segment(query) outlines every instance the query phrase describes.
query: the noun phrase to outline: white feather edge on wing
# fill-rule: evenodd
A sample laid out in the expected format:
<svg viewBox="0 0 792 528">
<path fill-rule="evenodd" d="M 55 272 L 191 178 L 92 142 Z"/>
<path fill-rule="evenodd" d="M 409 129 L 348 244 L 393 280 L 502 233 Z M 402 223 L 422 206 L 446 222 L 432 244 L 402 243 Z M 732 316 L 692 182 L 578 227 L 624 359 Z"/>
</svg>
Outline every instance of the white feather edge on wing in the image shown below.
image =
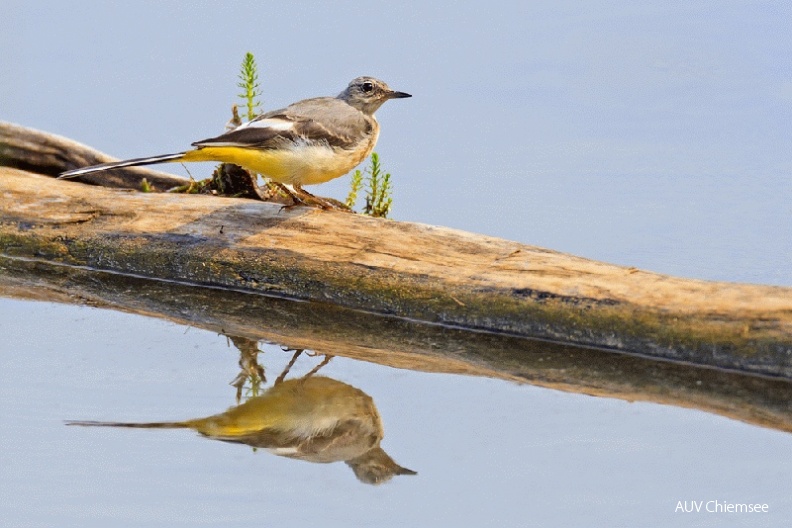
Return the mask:
<svg viewBox="0 0 792 528">
<path fill-rule="evenodd" d="M 294 127 L 294 121 L 277 118 L 265 118 L 267 119 L 254 120 L 241 124 L 237 129 L 237 130 L 245 128 L 267 128 L 278 131 L 283 131 L 292 130 Z"/>
</svg>

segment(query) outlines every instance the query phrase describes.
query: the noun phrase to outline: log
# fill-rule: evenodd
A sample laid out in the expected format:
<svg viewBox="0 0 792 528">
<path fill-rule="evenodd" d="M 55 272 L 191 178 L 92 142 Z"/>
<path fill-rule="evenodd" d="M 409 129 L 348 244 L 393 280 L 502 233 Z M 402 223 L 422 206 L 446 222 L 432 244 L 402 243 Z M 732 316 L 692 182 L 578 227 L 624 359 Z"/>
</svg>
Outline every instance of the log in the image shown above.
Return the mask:
<svg viewBox="0 0 792 528">
<path fill-rule="evenodd" d="M 9 123 L 0 121 L 0 165 L 54 177 L 65 171 L 92 165 L 118 161 L 118 159 L 93 149 L 70 139 Z M 140 190 L 144 177 L 154 191 L 163 191 L 188 184 L 189 179 L 141 167 L 121 170 L 112 170 L 80 176 L 73 179 L 80 182 L 108 187 L 134 189 Z"/>
<path fill-rule="evenodd" d="M 792 288 L 684 279 L 595 261 L 533 246 L 444 228 L 298 207 L 286 211 L 276 204 L 220 197 L 133 192 L 87 186 L 37 175 L 33 162 L 25 172 L 9 168 L 0 170 L 0 193 L 4 198 L 0 222 L 0 251 L 7 257 L 31 259 L 193 285 L 329 303 L 367 313 L 413 320 L 456 328 L 535 338 L 733 370 L 792 379 Z M 33 151 L 27 159 L 36 160 L 37 146 L 26 146 Z"/>
<path fill-rule="evenodd" d="M 255 361 L 256 343 L 261 340 L 293 349 L 309 349 L 321 354 L 346 357 L 402 369 L 489 377 L 568 392 L 633 401 L 644 401 L 705 411 L 759 426 L 792 432 L 792 381 L 763 377 L 603 351 L 489 333 L 481 333 L 368 314 L 326 303 L 298 302 L 225 289 L 207 288 L 54 264 L 37 260 L 0 257 L 0 295 L 21 299 L 93 306 L 158 318 L 227 335 L 234 344 L 251 343 Z M 250 349 L 239 350 L 250 357 Z M 409 393 L 404 399 L 409 406 Z"/>
</svg>

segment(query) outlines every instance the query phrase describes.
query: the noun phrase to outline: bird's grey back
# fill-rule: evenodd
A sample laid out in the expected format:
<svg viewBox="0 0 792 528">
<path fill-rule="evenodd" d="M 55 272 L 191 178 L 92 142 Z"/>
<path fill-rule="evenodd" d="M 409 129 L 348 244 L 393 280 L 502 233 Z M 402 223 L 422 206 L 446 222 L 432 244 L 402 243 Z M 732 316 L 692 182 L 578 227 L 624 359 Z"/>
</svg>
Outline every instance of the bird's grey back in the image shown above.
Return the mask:
<svg viewBox="0 0 792 528">
<path fill-rule="evenodd" d="M 354 145 L 364 136 L 371 133 L 374 126 L 374 120 L 341 99 L 333 97 L 318 97 L 297 102 L 285 108 L 268 112 L 256 118 L 256 120 L 262 119 L 284 117 L 296 123 L 297 127 L 309 132 L 318 132 L 314 127 L 319 127 L 327 132 L 331 136 L 346 139 L 350 146 Z"/>
<path fill-rule="evenodd" d="M 237 128 L 217 137 L 193 143 L 197 147 L 238 144 L 251 148 L 272 149 L 283 148 L 291 144 L 302 142 L 325 145 L 346 149 L 354 149 L 376 129 L 376 121 L 338 98 L 320 97 L 300 101 L 285 108 L 274 110 L 261 115 Z M 257 123 L 269 119 L 278 120 L 292 125 L 288 128 L 257 126 Z"/>
</svg>

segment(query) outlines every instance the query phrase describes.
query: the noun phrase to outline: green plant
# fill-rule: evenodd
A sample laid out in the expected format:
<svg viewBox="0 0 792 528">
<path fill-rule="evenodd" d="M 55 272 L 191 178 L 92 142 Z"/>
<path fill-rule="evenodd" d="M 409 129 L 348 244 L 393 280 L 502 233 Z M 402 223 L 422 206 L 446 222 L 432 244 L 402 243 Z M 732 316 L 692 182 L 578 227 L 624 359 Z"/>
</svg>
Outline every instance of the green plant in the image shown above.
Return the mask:
<svg viewBox="0 0 792 528">
<path fill-rule="evenodd" d="M 254 119 L 262 105 L 258 98 L 263 94 L 260 88 L 256 63 L 252 53 L 247 52 L 242 63 L 239 77 L 240 81 L 237 85 L 244 90 L 239 96 L 244 102 L 247 109 L 247 119 L 250 120 Z"/>
<path fill-rule="evenodd" d="M 141 192 L 148 193 L 153 192 L 153 189 L 151 185 L 147 180 L 146 178 L 143 178 L 140 183 L 141 187 Z"/>
<path fill-rule="evenodd" d="M 371 155 L 371 162 L 370 167 L 366 169 L 369 176 L 367 180 L 368 184 L 364 214 L 375 217 L 386 218 L 390 211 L 392 204 L 392 188 L 390 180 L 390 173 L 383 173 L 378 154 L 374 151 Z"/>
<path fill-rule="evenodd" d="M 345 205 L 349 208 L 352 209 L 357 201 L 357 197 L 359 192 L 362 187 L 363 181 L 363 173 L 358 169 L 352 174 L 349 193 L 345 201 Z"/>
<path fill-rule="evenodd" d="M 379 156 L 376 152 L 372 152 L 370 160 L 370 165 L 361 172 L 359 169 L 354 172 L 351 179 L 351 187 L 345 203 L 350 209 L 355 205 L 359 191 L 363 187 L 364 173 L 366 186 L 366 204 L 362 213 L 369 216 L 386 218 L 390 211 L 392 204 L 392 186 L 390 173 L 383 173 Z"/>
</svg>

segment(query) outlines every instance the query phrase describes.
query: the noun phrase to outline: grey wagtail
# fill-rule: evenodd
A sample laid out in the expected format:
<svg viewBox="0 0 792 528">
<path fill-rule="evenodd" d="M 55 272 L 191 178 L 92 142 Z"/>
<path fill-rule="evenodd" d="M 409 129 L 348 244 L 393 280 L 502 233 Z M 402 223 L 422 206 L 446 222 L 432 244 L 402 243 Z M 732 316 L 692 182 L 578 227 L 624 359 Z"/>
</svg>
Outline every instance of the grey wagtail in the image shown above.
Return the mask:
<svg viewBox="0 0 792 528">
<path fill-rule="evenodd" d="M 64 172 L 59 178 L 68 178 L 103 170 L 168 162 L 188 162 L 211 161 L 232 163 L 269 178 L 274 182 L 292 185 L 296 191 L 304 193 L 301 186 L 323 183 L 347 173 L 371 153 L 377 141 L 380 127 L 373 114 L 388 99 L 412 97 L 406 93 L 392 90 L 386 83 L 371 77 L 359 77 L 350 82 L 346 89 L 336 97 L 322 97 L 303 100 L 281 109 L 268 112 L 217 137 L 193 143 L 194 149 L 183 152 L 102 164 Z"/>
<path fill-rule="evenodd" d="M 396 475 L 415 475 L 414 471 L 399 466 L 380 446 L 384 434 L 381 418 L 371 397 L 360 390 L 342 382 L 321 375 L 278 382 L 264 393 L 222 413 L 205 418 L 176 422 L 131 423 L 117 422 L 71 421 L 67 425 L 142 428 L 190 428 L 209 438 L 263 448 L 277 455 L 318 463 L 345 461 L 360 481 L 369 484 L 381 484 Z"/>
</svg>

